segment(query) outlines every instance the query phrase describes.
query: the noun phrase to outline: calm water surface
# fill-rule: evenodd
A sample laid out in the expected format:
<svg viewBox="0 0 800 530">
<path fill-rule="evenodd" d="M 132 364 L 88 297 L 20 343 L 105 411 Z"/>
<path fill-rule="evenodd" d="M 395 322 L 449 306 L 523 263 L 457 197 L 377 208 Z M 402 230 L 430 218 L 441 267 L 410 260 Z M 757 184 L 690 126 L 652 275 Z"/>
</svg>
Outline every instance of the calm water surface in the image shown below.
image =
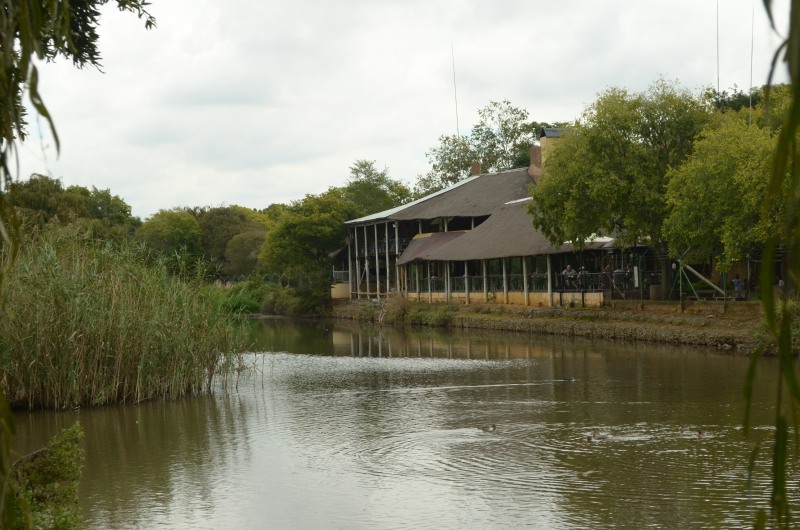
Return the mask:
<svg viewBox="0 0 800 530">
<path fill-rule="evenodd" d="M 747 460 L 753 442 L 766 436 L 771 417 L 767 410 L 776 368 L 767 362 L 759 369 L 753 431 L 749 440 L 742 435 L 742 385 L 748 360 L 711 351 L 636 344 L 491 334 L 359 329 L 342 323 L 265 321 L 254 327 L 255 352 L 246 357 L 255 369 L 215 395 L 176 402 L 105 408 L 69 413 L 21 413 L 17 416 L 20 452 L 36 447 L 63 426 L 79 419 L 86 433 L 86 464 L 79 494 L 88 528 L 597 528 L 733 528 L 750 526 L 755 504 L 764 502 L 768 491 L 768 454 L 759 457 L 750 494 L 747 488 Z M 495 424 L 495 432 L 485 432 L 478 427 Z M 599 434 L 589 443 L 584 440 L 596 428 Z"/>
</svg>

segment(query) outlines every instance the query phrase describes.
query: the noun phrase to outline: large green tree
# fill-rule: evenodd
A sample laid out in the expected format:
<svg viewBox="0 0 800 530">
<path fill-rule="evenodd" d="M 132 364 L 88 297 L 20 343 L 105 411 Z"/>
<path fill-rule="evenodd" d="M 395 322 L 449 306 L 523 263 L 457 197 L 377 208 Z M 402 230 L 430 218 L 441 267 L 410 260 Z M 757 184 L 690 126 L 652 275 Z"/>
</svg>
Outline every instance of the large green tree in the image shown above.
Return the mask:
<svg viewBox="0 0 800 530">
<path fill-rule="evenodd" d="M 563 126 L 564 122 L 552 124 L 527 120 L 529 115 L 526 109 L 513 106 L 508 100 L 498 102 L 493 101 L 478 111 L 479 118 L 478 123 L 473 126 L 469 135 L 444 135 L 439 138 L 439 143 L 425 153 L 432 168 L 424 175 L 418 176 L 414 189 L 415 196 L 420 197 L 449 186 L 469 176 L 472 163 L 480 163 L 482 172 L 486 173 L 527 166 L 530 161 L 530 148 L 538 139 L 538 133 L 542 127 Z"/>
<path fill-rule="evenodd" d="M 263 231 L 264 226 L 247 215 L 242 207 L 218 207 L 207 209 L 197 216 L 202 233 L 202 244 L 206 259 L 214 266 L 224 270 L 228 263 L 226 256 L 226 249 L 229 242 L 236 235 L 247 232 L 256 231 Z"/>
<path fill-rule="evenodd" d="M 76 186 L 65 189 L 60 180 L 34 173 L 27 181 L 16 181 L 9 186 L 9 204 L 21 209 L 28 219 L 36 223 L 45 223 L 56 219 L 63 223 L 73 221 L 78 218 L 89 217 L 89 199 L 90 193 L 88 189 Z"/>
<path fill-rule="evenodd" d="M 65 189 L 60 180 L 43 175 L 35 174 L 25 181 L 17 180 L 9 186 L 9 204 L 19 212 L 26 223 L 41 226 L 47 223 L 80 223 L 97 239 L 114 240 L 124 239 L 132 235 L 141 223 L 139 219 L 131 215 L 131 208 L 124 200 L 107 189 L 102 190 L 93 186 L 91 190 L 82 186 L 71 186 Z"/>
<path fill-rule="evenodd" d="M 763 204 L 766 197 L 775 146 L 775 136 L 770 128 L 759 126 L 760 119 L 749 125 L 749 111 L 745 110 L 717 115 L 714 122 L 706 128 L 696 142 L 692 155 L 681 165 L 669 171 L 666 197 L 669 213 L 664 223 L 663 234 L 669 246 L 671 256 L 679 256 L 688 251 L 687 257 L 700 261 L 714 258 L 720 270 L 729 270 L 732 263 L 745 257 L 747 253 L 765 246 L 773 232 L 780 229 L 777 220 L 785 208 L 783 204 L 768 216 L 762 215 Z"/>
<path fill-rule="evenodd" d="M 389 175 L 387 167 L 379 171 L 375 166 L 376 162 L 362 159 L 354 162 L 350 169 L 350 175 L 346 185 L 341 188 L 342 198 L 352 204 L 352 214 L 358 217 L 393 208 L 409 201 L 412 197 L 411 191 L 404 183 L 392 179 Z"/>
<path fill-rule="evenodd" d="M 580 246 L 593 235 L 615 234 L 625 243 L 648 241 L 657 246 L 663 244 L 662 225 L 667 213 L 666 191 L 671 169 L 683 163 L 692 152 L 694 140 L 709 120 L 712 111 L 701 96 L 662 79 L 642 93 L 631 93 L 621 88 L 611 88 L 604 92 L 586 109 L 581 118 L 564 136 L 546 161 L 542 178 L 532 192 L 533 201 L 530 210 L 535 228 L 540 229 L 556 246 L 568 241 Z"/>
<path fill-rule="evenodd" d="M 201 226 L 193 214 L 182 209 L 173 209 L 171 210 L 161 210 L 145 221 L 137 232 L 137 236 L 160 255 L 169 256 L 176 254 L 187 254 L 192 257 L 199 257 L 203 251 Z"/>
<path fill-rule="evenodd" d="M 332 188 L 320 195 L 307 195 L 301 200 L 293 202 L 269 232 L 259 257 L 268 270 L 289 273 L 300 273 L 308 275 L 321 275 L 327 277 L 331 264 L 330 255 L 344 244 L 346 233 L 344 222 L 357 216 L 358 212 L 353 203 L 345 199 L 340 188 Z"/>
</svg>

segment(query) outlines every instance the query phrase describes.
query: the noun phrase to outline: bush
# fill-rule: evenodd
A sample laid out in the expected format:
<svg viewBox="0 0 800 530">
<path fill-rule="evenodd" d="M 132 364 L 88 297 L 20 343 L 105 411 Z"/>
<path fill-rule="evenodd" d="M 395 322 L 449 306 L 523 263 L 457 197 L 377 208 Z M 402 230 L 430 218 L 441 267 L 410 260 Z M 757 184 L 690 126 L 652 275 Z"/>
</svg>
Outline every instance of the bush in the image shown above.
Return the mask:
<svg viewBox="0 0 800 530">
<path fill-rule="evenodd" d="M 260 312 L 262 307 L 262 301 L 265 297 L 265 284 L 258 281 L 249 280 L 237 283 L 230 287 L 226 287 L 219 284 L 214 284 L 207 287 L 207 296 L 212 299 L 215 306 L 219 312 L 241 315 L 246 314 L 256 314 Z"/>
<path fill-rule="evenodd" d="M 396 324 L 402 324 L 406 323 L 410 308 L 410 303 L 402 296 L 399 295 L 390 297 L 385 303 L 384 306 L 385 311 L 383 319 L 385 323 Z"/>
<path fill-rule="evenodd" d="M 20 459 L 12 465 L 10 476 L 10 484 L 16 495 L 19 507 L 27 507 L 24 511 L 18 508 L 13 528 L 25 528 L 26 515 L 31 515 L 33 528 L 47 528 L 70 529 L 82 527 L 81 515 L 78 505 L 77 491 L 85 453 L 82 448 L 83 432 L 77 421 L 72 427 L 63 431 L 51 440 L 47 446 Z"/>
<path fill-rule="evenodd" d="M 457 311 L 456 308 L 450 305 L 439 305 L 435 306 L 427 305 L 416 305 L 408 312 L 408 320 L 411 324 L 424 326 L 443 327 L 450 325 Z"/>
</svg>

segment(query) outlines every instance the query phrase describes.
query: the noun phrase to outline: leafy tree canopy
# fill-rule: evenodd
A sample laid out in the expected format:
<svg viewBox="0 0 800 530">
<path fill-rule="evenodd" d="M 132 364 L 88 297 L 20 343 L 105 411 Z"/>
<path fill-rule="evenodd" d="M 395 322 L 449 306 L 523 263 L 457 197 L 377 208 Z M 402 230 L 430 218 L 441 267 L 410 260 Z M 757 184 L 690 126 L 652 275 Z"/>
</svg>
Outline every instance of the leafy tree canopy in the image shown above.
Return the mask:
<svg viewBox="0 0 800 530">
<path fill-rule="evenodd" d="M 81 186 L 71 186 L 65 189 L 61 181 L 44 175 L 35 174 L 25 181 L 16 181 L 9 186 L 9 198 L 10 204 L 24 211 L 26 219 L 38 224 L 57 221 L 62 223 L 73 222 L 79 219 L 90 219 L 100 221 L 100 226 L 111 227 L 121 227 L 130 234 L 140 223 L 139 219 L 132 216 L 130 207 L 124 200 L 107 189 L 100 190 L 93 186 L 91 190 Z"/>
<path fill-rule="evenodd" d="M 257 271 L 260 265 L 259 258 L 260 251 L 266 239 L 266 233 L 264 229 L 247 231 L 234 235 L 228 242 L 225 249 L 225 253 L 226 265 L 223 270 L 226 274 L 233 275 L 249 275 Z"/>
<path fill-rule="evenodd" d="M 481 166 L 481 171 L 487 173 L 528 166 L 530 162 L 530 148 L 538 139 L 538 132 L 544 127 L 558 127 L 566 125 L 560 122 L 552 124 L 542 122 L 528 121 L 528 112 L 524 109 L 513 106 L 507 99 L 499 102 L 491 102 L 484 108 L 478 111 L 479 120 L 468 136 L 444 135 L 439 138 L 439 145 L 433 147 L 426 154 L 432 169 L 426 174 L 418 176 L 414 189 L 414 197 L 420 197 L 447 187 L 469 176 L 470 169 L 473 162 L 478 162 Z"/>
<path fill-rule="evenodd" d="M 720 92 L 712 88 L 708 88 L 704 95 L 716 109 L 723 111 L 737 111 L 757 106 L 762 100 L 764 95 L 763 88 L 758 88 L 754 87 L 748 92 L 742 91 L 735 85 L 731 89 Z"/>
<path fill-rule="evenodd" d="M 625 244 L 648 239 L 658 246 L 662 241 L 662 225 L 667 213 L 665 195 L 670 169 L 678 166 L 691 154 L 695 138 L 710 119 L 711 109 L 702 97 L 663 79 L 653 84 L 647 91 L 635 95 L 621 88 L 612 88 L 604 92 L 584 112 L 580 121 L 573 126 L 548 157 L 540 183 L 532 190 L 533 202 L 530 208 L 534 226 L 539 229 L 557 246 L 568 241 L 581 245 L 594 234 L 616 233 Z"/>
<path fill-rule="evenodd" d="M 215 207 L 204 211 L 197 217 L 202 233 L 202 244 L 206 258 L 214 265 L 224 267 L 227 263 L 225 252 L 229 241 L 236 235 L 244 232 L 264 230 L 263 226 L 249 217 L 242 207 Z"/>
<path fill-rule="evenodd" d="M 346 184 L 342 189 L 342 198 L 352 204 L 355 218 L 396 207 L 410 201 L 412 197 L 410 189 L 404 183 L 392 179 L 388 173 L 388 169 L 379 170 L 375 168 L 376 161 L 358 160 L 350 168 L 350 176 Z"/>
<path fill-rule="evenodd" d="M 344 243 L 346 236 L 345 221 L 357 217 L 358 211 L 354 204 L 344 197 L 341 188 L 333 188 L 319 195 L 308 195 L 303 199 L 292 203 L 269 233 L 260 254 L 260 258 L 267 269 L 273 271 L 325 274 L 330 264 L 330 254 L 339 249 Z"/>
<path fill-rule="evenodd" d="M 202 253 L 203 248 L 201 227 L 196 217 L 189 212 L 182 209 L 174 209 L 170 210 L 161 210 L 145 221 L 137 232 L 137 236 L 151 248 L 162 255 L 171 255 L 176 253 L 199 257 Z"/>
<path fill-rule="evenodd" d="M 779 227 L 776 221 L 782 213 L 776 211 L 770 216 L 761 215 L 773 162 L 776 136 L 768 127 L 759 127 L 760 118 L 748 126 L 749 112 L 746 108 L 738 112 L 731 112 L 716 116 L 714 122 L 707 127 L 696 142 L 693 153 L 683 165 L 670 171 L 666 198 L 670 212 L 665 221 L 663 230 L 671 255 L 678 256 L 689 250 L 688 256 L 700 260 L 715 258 L 720 270 L 728 270 L 733 262 L 743 258 L 752 248 L 763 248 L 771 236 Z M 757 109 L 757 114 L 763 115 L 762 109 Z"/>
</svg>

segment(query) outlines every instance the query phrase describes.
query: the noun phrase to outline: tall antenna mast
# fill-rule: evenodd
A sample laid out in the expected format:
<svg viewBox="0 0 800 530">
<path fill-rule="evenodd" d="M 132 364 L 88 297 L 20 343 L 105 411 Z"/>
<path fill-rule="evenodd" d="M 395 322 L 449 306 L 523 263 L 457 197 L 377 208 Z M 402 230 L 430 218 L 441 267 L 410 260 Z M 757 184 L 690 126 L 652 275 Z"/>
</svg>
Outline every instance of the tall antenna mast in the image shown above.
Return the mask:
<svg viewBox="0 0 800 530">
<path fill-rule="evenodd" d="M 716 48 L 717 70 L 717 94 L 719 97 L 720 93 L 719 56 L 719 0 L 717 0 L 716 5 Z"/>
<path fill-rule="evenodd" d="M 751 6 L 751 43 L 750 66 L 750 76 L 749 99 L 749 125 L 753 124 L 752 123 L 752 113 L 753 107 L 752 103 L 753 77 L 753 59 L 754 37 L 754 6 Z"/>
<path fill-rule="evenodd" d="M 457 136 L 460 137 L 460 132 L 458 114 L 457 92 L 456 83 L 456 76 L 454 56 L 454 48 L 452 40 L 451 43 L 451 53 L 453 74 L 454 92 L 455 106 L 456 122 L 457 132 Z"/>
</svg>

